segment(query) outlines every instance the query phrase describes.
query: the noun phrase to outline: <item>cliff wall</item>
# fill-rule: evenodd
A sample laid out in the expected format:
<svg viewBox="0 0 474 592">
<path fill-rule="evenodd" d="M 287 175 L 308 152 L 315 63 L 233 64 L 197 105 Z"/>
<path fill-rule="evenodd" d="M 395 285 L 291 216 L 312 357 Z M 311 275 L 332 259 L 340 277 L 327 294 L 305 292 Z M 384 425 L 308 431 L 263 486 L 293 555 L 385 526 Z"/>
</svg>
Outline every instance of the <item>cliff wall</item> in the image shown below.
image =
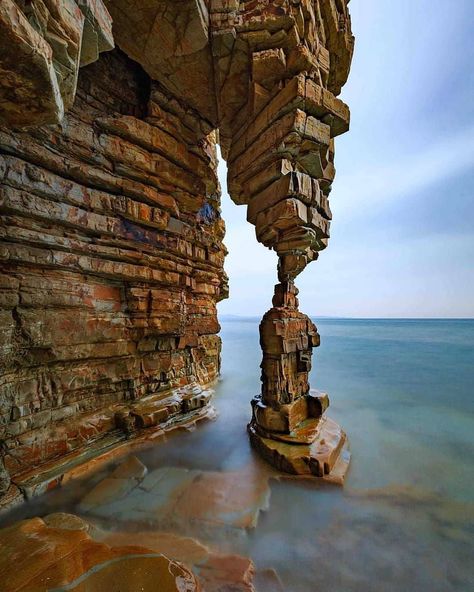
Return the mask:
<svg viewBox="0 0 474 592">
<path fill-rule="evenodd" d="M 124 425 L 130 408 L 137 427 L 171 421 L 203 403 L 189 401 L 189 392 L 169 398 L 169 393 L 183 386 L 210 384 L 218 375 L 220 346 L 215 302 L 226 295 L 223 236 L 225 227 L 219 213 L 220 193 L 217 179 L 214 134 L 201 132 L 200 117 L 167 94 L 118 49 L 80 70 L 75 104 L 60 124 L 22 132 L 0 129 L 0 206 L 2 213 L 0 256 L 1 338 L 0 432 L 4 467 L 15 481 L 22 483 L 35 465 L 75 450 Z M 134 401 L 146 402 L 134 407 Z"/>
</svg>

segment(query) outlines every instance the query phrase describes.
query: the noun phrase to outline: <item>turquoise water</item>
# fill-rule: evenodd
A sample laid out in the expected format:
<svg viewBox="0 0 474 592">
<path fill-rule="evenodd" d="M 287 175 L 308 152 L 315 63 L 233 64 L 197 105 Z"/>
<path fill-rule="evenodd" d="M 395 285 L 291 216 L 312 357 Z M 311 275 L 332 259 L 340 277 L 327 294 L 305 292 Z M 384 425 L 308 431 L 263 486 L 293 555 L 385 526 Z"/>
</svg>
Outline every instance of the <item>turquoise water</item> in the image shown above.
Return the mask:
<svg viewBox="0 0 474 592">
<path fill-rule="evenodd" d="M 474 320 L 355 320 L 315 319 L 323 343 L 315 353 L 311 384 L 330 393 L 331 405 L 328 413 L 346 429 L 351 443 L 352 463 L 344 490 L 286 481 L 272 484 L 271 508 L 262 517 L 247 550 L 259 565 L 275 565 L 288 590 L 363 591 L 474 591 Z M 235 411 L 227 408 L 222 423 L 234 424 L 233 413 L 243 423 L 248 415 L 247 401 L 255 389 L 259 376 L 258 320 L 222 322 L 224 343 L 222 381 L 217 392 L 222 399 L 234 399 Z"/>
<path fill-rule="evenodd" d="M 474 321 L 430 320 L 359 320 L 315 319 L 323 342 L 313 358 L 312 387 L 329 392 L 332 403 L 328 413 L 346 429 L 351 443 L 352 462 L 344 489 L 308 480 L 293 479 L 270 480 L 271 497 L 268 509 L 261 513 L 255 530 L 227 533 L 196 531 L 196 524 L 181 524 L 179 533 L 193 535 L 223 551 L 251 556 L 259 569 L 275 568 L 288 592 L 466 592 L 474 590 L 474 496 Z M 251 397 L 259 390 L 260 360 L 257 319 L 222 320 L 223 355 L 222 377 L 216 388 L 215 404 L 219 412 L 218 420 L 200 425 L 194 432 L 178 434 L 138 455 L 150 470 L 166 465 L 213 471 L 243 470 L 243 478 L 249 467 L 271 477 L 275 475 L 250 449 L 246 432 Z M 15 518 L 63 510 L 78 511 L 73 494 L 81 488 L 73 484 L 21 509 Z M 103 527 L 133 530 L 137 527 L 124 514 L 119 524 L 102 522 Z M 269 587 L 256 592 L 271 592 Z"/>
</svg>

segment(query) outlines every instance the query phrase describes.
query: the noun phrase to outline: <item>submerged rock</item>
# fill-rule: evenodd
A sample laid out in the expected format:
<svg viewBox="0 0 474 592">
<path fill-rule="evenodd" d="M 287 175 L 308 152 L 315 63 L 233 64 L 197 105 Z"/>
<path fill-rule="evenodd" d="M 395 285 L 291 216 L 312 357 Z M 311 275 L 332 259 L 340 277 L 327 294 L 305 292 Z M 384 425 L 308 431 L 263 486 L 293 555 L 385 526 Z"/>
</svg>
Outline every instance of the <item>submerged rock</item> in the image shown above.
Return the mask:
<svg viewBox="0 0 474 592">
<path fill-rule="evenodd" d="M 267 475 L 254 470 L 227 472 L 192 470 L 179 467 L 164 467 L 147 472 L 146 476 L 125 478 L 118 476 L 124 474 L 123 467 L 119 466 L 110 476 L 103 479 L 84 496 L 78 507 L 79 511 L 84 512 L 93 517 L 113 519 L 122 524 L 130 523 L 151 524 L 155 527 L 172 527 L 185 530 L 194 527 L 197 532 L 203 531 L 210 532 L 220 529 L 244 529 L 256 527 L 259 512 L 268 508 L 270 493 Z M 127 459 L 123 466 L 129 466 L 133 462 Z"/>
<path fill-rule="evenodd" d="M 114 532 L 98 531 L 92 535 L 96 540 L 100 540 L 110 545 L 133 544 L 141 544 L 157 552 L 162 553 L 190 567 L 201 585 L 203 592 L 254 592 L 255 567 L 251 559 L 234 554 L 228 555 L 217 551 L 195 539 L 165 532 L 153 531 L 139 531 L 131 530 Z"/>
<path fill-rule="evenodd" d="M 201 590 L 205 592 L 254 592 L 255 567 L 251 559 L 233 554 L 227 554 L 217 551 L 195 539 L 157 530 L 104 530 L 76 515 L 65 513 L 56 513 L 40 518 L 32 518 L 0 531 L 0 567 L 2 575 L 2 592 L 34 592 L 68 590 L 80 592 L 98 592 L 119 590 L 126 592 L 191 592 Z M 276 573 L 257 572 L 259 582 L 268 584 L 261 590 L 279 590 L 268 586 L 278 581 Z"/>
</svg>

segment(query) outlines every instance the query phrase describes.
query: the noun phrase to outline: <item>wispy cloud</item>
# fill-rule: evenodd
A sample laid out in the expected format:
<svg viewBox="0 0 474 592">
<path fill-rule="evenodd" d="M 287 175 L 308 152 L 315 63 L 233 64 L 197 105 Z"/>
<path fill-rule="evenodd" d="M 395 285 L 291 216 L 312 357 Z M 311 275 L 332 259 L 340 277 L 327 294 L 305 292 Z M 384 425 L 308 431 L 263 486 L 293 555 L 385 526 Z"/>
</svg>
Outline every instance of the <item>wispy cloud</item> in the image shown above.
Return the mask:
<svg viewBox="0 0 474 592">
<path fill-rule="evenodd" d="M 332 201 L 333 209 L 342 214 L 353 216 L 355 210 L 365 213 L 368 207 L 384 206 L 391 201 L 409 197 L 439 182 L 453 177 L 474 166 L 474 125 L 457 134 L 430 146 L 416 155 L 402 156 L 389 163 L 381 161 L 381 165 L 370 166 L 352 174 L 344 174 L 344 169 L 340 167 Z"/>
</svg>

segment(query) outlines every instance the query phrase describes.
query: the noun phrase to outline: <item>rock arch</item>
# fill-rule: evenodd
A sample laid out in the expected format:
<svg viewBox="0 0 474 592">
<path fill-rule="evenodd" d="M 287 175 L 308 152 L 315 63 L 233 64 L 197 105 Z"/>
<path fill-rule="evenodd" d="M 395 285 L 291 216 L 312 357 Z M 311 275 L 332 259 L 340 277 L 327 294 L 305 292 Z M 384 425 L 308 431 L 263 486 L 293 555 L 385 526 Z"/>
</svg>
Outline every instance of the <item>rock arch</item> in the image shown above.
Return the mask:
<svg viewBox="0 0 474 592">
<path fill-rule="evenodd" d="M 317 330 L 298 309 L 294 279 L 327 245 L 331 215 L 328 199 L 334 174 L 334 139 L 349 128 L 349 109 L 337 96 L 348 75 L 354 45 L 346 0 L 60 0 L 4 0 L 0 7 L 0 178 L 1 200 L 0 319 L 4 336 L 0 370 L 0 491 L 9 505 L 58 483 L 80 461 L 82 452 L 101 455 L 138 429 L 149 426 L 164 429 L 210 414 L 206 386 L 218 375 L 220 346 L 215 302 L 227 296 L 219 186 L 216 173 L 216 145 L 219 141 L 228 164 L 228 189 L 234 202 L 247 206 L 248 221 L 255 225 L 257 240 L 278 253 L 279 261 L 274 305 L 261 324 L 263 396 L 255 402 L 251 438 L 269 459 L 292 471 L 280 453 L 290 431 L 303 421 L 315 431 L 327 399 L 310 393 L 307 378 L 312 347 L 318 344 Z M 310 453 L 306 465 L 313 474 L 329 474 L 344 442 L 341 434 L 326 463 Z M 266 441 L 278 443 L 276 453 Z"/>
</svg>

